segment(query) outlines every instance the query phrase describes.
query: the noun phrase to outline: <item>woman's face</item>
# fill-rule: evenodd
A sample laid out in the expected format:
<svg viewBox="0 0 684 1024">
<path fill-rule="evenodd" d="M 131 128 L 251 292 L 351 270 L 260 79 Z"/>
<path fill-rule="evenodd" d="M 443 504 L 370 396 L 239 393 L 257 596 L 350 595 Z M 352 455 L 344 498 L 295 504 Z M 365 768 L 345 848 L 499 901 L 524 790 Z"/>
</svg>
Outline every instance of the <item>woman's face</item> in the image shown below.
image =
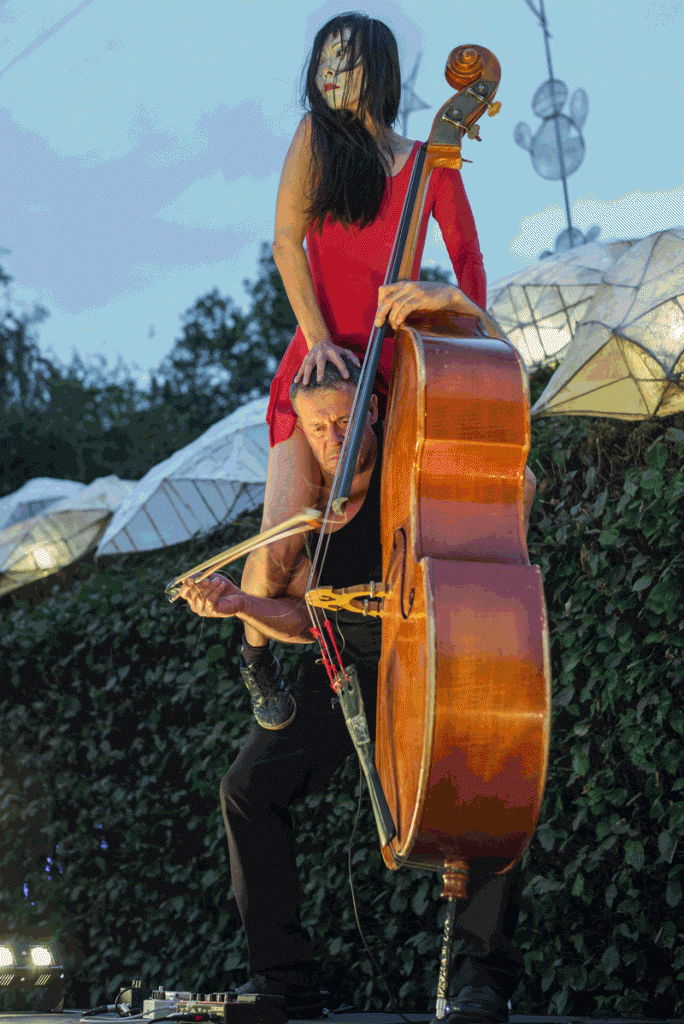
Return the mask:
<svg viewBox="0 0 684 1024">
<path fill-rule="evenodd" d="M 347 109 L 353 111 L 357 109 L 359 100 L 364 67 L 359 59 L 354 67 L 350 67 L 351 57 L 346 48 L 350 37 L 350 29 L 344 29 L 342 35 L 332 35 L 327 38 L 323 46 L 316 77 L 316 84 L 326 103 L 334 110 Z"/>
</svg>

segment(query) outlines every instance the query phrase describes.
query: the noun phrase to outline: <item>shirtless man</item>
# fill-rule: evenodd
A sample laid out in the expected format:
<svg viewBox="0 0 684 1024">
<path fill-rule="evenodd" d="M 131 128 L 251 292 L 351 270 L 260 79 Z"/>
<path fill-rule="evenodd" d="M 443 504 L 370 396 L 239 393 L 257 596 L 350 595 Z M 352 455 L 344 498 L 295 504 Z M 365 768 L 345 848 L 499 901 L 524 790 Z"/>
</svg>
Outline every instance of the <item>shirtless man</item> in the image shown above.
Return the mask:
<svg viewBox="0 0 684 1024">
<path fill-rule="evenodd" d="M 332 707 L 327 677 L 314 652 L 304 657 L 292 697 L 279 680 L 262 694 L 250 688 L 257 721 L 221 785 L 221 801 L 229 847 L 233 889 L 248 940 L 251 977 L 237 992 L 283 994 L 289 1016 L 318 1016 L 324 1004 L 316 987 L 317 966 L 310 937 L 300 923 L 301 891 L 294 860 L 294 846 L 289 806 L 303 795 L 325 789 L 335 769 L 354 750 L 340 709 Z M 523 958 L 511 941 L 518 917 L 520 869 L 497 877 L 473 861 L 468 899 L 460 902 L 455 934 L 467 937 L 468 949 L 459 959 L 447 1024 L 501 1024 L 509 1019 L 507 1003 L 523 971 Z M 366 421 L 346 515 L 334 523 L 321 578 L 312 585 L 342 587 L 381 577 L 380 492 L 382 432 L 374 396 Z M 198 584 L 186 583 L 180 592 L 195 613 L 211 617 L 238 617 L 275 640 L 311 645 L 310 620 L 304 596 L 311 566 L 308 550 L 302 549 L 286 592 L 275 598 L 254 596 L 216 575 Z M 347 380 L 328 362 L 323 379 L 293 384 L 291 398 L 305 436 L 320 467 L 324 483 L 320 503 L 327 501 L 354 396 L 358 370 L 349 360 Z M 381 619 L 339 612 L 336 623 L 345 643 L 345 657 L 356 665 L 371 732 L 374 728 Z M 408 290 L 401 284 L 382 294 L 378 317 L 388 316 L 393 326 L 412 301 L 425 298 L 418 284 Z M 525 512 L 527 518 L 534 494 L 534 476 L 526 475 Z M 439 286 L 443 303 L 448 303 L 448 286 Z"/>
<path fill-rule="evenodd" d="M 245 636 L 241 649 L 240 674 L 250 694 L 256 719 L 266 729 L 286 728 L 295 713 L 295 706 L 280 675 L 280 667 L 268 644 L 258 643 L 260 635 L 285 642 L 310 643 L 309 618 L 303 595 L 308 577 L 301 555 L 292 554 L 303 541 L 295 538 L 282 543 L 283 557 L 292 568 L 285 579 L 276 581 L 268 577 L 264 562 L 249 560 L 264 553 L 265 547 L 249 555 L 240 590 L 218 576 L 207 578 L 200 592 L 209 616 L 214 615 L 212 601 L 221 600 L 219 615 L 236 615 L 244 622 Z M 313 375 L 319 385 L 324 379 L 324 370 L 331 364 L 322 358 L 297 373 L 291 389 L 291 401 L 297 396 L 297 431 L 303 435 L 320 468 L 323 482 L 316 505 L 323 511 L 326 507 L 336 463 L 329 461 L 330 450 L 339 451 L 347 418 L 354 392 L 333 427 L 329 410 L 311 403 L 308 386 Z M 500 332 L 495 322 L 457 287 L 439 282 L 404 281 L 379 288 L 379 300 L 375 326 L 387 322 L 395 331 L 415 312 L 450 311 L 478 316 L 494 336 Z M 377 420 L 377 400 L 374 395 L 371 410 L 372 420 L 367 424 L 345 517 L 330 527 L 335 532 L 352 518 L 362 502 L 375 458 L 374 436 L 370 426 Z M 523 500 L 526 525 L 536 489 L 535 475 L 526 467 Z M 356 366 L 356 357 L 351 355 L 346 364 Z M 334 386 L 333 390 L 338 397 L 345 389 Z M 257 566 L 261 574 L 259 586 L 256 581 Z M 296 634 L 300 624 L 304 630 L 303 636 Z M 338 372 L 340 384 L 345 382 Z"/>
</svg>

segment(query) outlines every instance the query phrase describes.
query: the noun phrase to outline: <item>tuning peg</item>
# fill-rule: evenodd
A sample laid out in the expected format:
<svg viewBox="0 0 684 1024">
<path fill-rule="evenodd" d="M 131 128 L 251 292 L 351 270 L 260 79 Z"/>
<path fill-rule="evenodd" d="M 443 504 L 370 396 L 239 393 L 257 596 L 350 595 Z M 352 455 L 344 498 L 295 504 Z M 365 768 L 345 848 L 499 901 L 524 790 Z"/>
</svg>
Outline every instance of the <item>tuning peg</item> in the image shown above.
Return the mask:
<svg viewBox="0 0 684 1024">
<path fill-rule="evenodd" d="M 465 91 L 466 94 L 475 98 L 479 103 L 483 103 L 487 106 L 489 116 L 495 116 L 501 110 L 501 102 L 489 102 L 483 94 L 486 90 L 486 86 L 484 82 L 479 82 L 473 86 L 468 87 Z"/>
</svg>

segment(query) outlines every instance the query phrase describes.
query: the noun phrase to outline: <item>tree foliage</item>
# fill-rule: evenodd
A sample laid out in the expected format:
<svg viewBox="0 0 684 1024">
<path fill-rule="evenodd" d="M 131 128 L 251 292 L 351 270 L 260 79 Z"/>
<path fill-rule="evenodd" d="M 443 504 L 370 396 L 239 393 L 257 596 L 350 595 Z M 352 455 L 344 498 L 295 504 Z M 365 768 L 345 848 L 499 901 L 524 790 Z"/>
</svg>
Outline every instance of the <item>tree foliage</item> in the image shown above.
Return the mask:
<svg viewBox="0 0 684 1024">
<path fill-rule="evenodd" d="M 549 1012 L 640 1013 L 650 1016 L 682 1014 L 681 984 L 684 979 L 684 919 L 681 901 L 681 859 L 674 856 L 684 829 L 684 694 L 684 647 L 682 522 L 684 415 L 661 422 L 628 423 L 602 420 L 554 418 L 535 423 L 531 466 L 542 482 L 530 532 L 530 555 L 542 566 L 551 625 L 554 690 L 554 744 L 545 805 L 528 864 L 527 910 L 520 932 L 530 969 L 549 998 Z"/>
<path fill-rule="evenodd" d="M 47 310 L 35 305 L 32 310 L 19 312 L 13 309 L 10 291 L 11 278 L 0 266 L 0 287 L 2 294 L 0 313 L 0 412 L 6 414 L 9 409 L 17 409 L 25 414 L 34 407 L 43 407 L 54 371 L 49 361 L 41 356 L 36 340 L 36 326 L 48 316 Z"/>
<path fill-rule="evenodd" d="M 220 295 L 216 288 L 198 299 L 181 317 L 181 334 L 151 376 L 149 391 L 140 391 L 125 363 L 119 358 L 114 369 L 106 373 L 104 357 L 87 365 L 75 352 L 68 368 L 41 355 L 36 339 L 36 327 L 48 313 L 40 308 L 20 315 L 12 311 L 8 291 L 9 278 L 0 269 L 0 283 L 5 289 L 5 308 L 0 323 L 0 383 L 4 384 L 0 404 L 0 441 L 4 455 L 0 469 L 0 496 L 13 492 L 33 477 L 52 476 L 89 483 L 97 477 L 114 474 L 124 479 L 139 479 L 153 466 L 199 436 L 213 424 L 249 400 L 267 393 L 270 379 L 297 325 L 272 257 L 263 246 L 255 281 L 244 281 L 251 303 L 246 313 L 229 297 Z"/>
</svg>

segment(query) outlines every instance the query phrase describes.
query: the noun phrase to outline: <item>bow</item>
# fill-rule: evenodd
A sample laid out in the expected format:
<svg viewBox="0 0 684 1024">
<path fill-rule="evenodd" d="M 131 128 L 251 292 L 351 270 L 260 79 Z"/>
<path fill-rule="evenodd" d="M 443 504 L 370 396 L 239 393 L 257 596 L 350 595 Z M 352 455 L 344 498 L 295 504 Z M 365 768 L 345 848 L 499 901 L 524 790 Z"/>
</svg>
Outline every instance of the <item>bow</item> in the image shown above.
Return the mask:
<svg viewBox="0 0 684 1024">
<path fill-rule="evenodd" d="M 216 570 L 238 560 L 242 556 L 278 540 L 319 528 L 323 517 L 318 509 L 308 508 L 276 526 L 260 533 L 221 552 L 178 576 L 164 588 L 170 602 L 177 600 L 183 584 L 190 579 L 200 582 Z"/>
</svg>

